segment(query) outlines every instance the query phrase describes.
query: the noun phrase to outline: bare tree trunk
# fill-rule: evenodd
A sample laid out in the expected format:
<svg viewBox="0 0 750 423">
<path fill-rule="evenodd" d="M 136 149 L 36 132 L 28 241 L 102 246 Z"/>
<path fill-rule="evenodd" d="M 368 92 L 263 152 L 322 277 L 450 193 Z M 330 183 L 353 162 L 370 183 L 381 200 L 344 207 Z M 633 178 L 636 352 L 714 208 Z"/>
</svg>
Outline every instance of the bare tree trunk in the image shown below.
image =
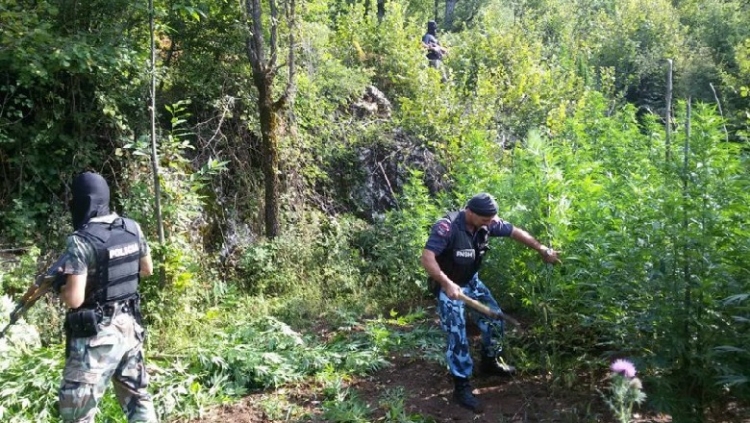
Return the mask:
<svg viewBox="0 0 750 423">
<path fill-rule="evenodd" d="M 672 93 L 673 85 L 672 81 L 673 75 L 673 61 L 668 58 L 667 85 L 667 89 L 665 103 L 665 129 L 666 133 L 665 146 L 665 160 L 669 161 L 670 157 L 671 142 L 672 132 L 672 113 L 671 109 L 672 101 Z"/>
<path fill-rule="evenodd" d="M 722 124 L 725 135 L 725 141 L 729 142 L 729 136 L 728 131 L 726 126 L 726 122 L 724 119 L 721 103 L 716 90 L 712 82 L 709 85 L 714 95 L 717 104 L 718 110 L 722 119 Z"/>
<path fill-rule="evenodd" d="M 687 238 L 689 225 L 688 210 L 688 203 L 690 196 L 688 191 L 689 185 L 689 178 L 688 171 L 690 147 L 691 129 L 691 98 L 688 97 L 686 108 L 685 135 L 683 166 L 682 178 L 683 182 L 683 210 L 682 237 Z M 683 309 L 687 316 L 692 316 L 693 302 L 692 285 L 690 271 L 690 250 L 689 241 L 685 238 L 683 249 L 683 276 L 685 283 L 685 291 Z M 684 339 L 692 339 L 693 335 L 691 332 L 691 318 L 687 318 L 684 323 Z M 691 355 L 689 350 L 684 352 L 685 365 L 688 366 L 691 361 Z"/>
<path fill-rule="evenodd" d="M 458 0 L 446 0 L 445 16 L 444 23 L 444 29 L 449 30 L 452 28 L 454 15 L 456 4 Z"/>
<path fill-rule="evenodd" d="M 268 238 L 273 238 L 279 235 L 279 180 L 278 176 L 279 164 L 278 116 L 272 100 L 271 85 L 273 78 L 266 75 L 261 75 L 253 79 L 259 94 L 258 102 L 261 130 L 263 163 L 262 167 L 264 178 L 264 211 L 265 233 Z"/>
<path fill-rule="evenodd" d="M 295 91 L 294 78 L 294 41 L 293 30 L 295 15 L 295 0 L 289 0 L 286 4 L 286 17 L 289 24 L 289 53 L 288 57 L 289 79 L 284 93 L 274 100 L 273 95 L 273 84 L 277 71 L 276 64 L 278 48 L 278 26 L 280 22 L 279 12 L 275 0 L 268 0 L 271 17 L 270 21 L 269 57 L 266 57 L 266 42 L 263 36 L 264 32 L 262 16 L 263 12 L 260 0 L 245 0 L 249 35 L 246 41 L 247 54 L 253 71 L 253 81 L 258 93 L 258 106 L 261 130 L 264 184 L 264 217 L 266 236 L 271 239 L 277 237 L 280 231 L 279 216 L 280 208 L 279 157 L 279 124 L 280 114 L 292 100 Z"/>
<path fill-rule="evenodd" d="M 149 108 L 150 116 L 150 125 L 151 157 L 154 185 L 154 204 L 157 221 L 157 227 L 159 244 L 163 247 L 165 243 L 164 229 L 160 198 L 161 194 L 159 174 L 159 168 L 157 152 L 156 129 L 156 70 L 155 25 L 153 0 L 149 0 L 149 21 L 150 43 L 150 104 Z M 163 249 L 159 249 L 157 258 L 159 261 L 159 280 L 162 287 L 166 286 L 166 273 L 164 265 Z"/>
<path fill-rule="evenodd" d="M 439 0 L 435 0 L 434 5 L 434 19 L 437 23 L 439 20 Z"/>
<path fill-rule="evenodd" d="M 375 0 L 376 13 L 379 23 L 384 18 L 385 14 L 385 6 L 386 0 Z M 367 0 L 365 3 L 365 15 L 369 14 L 372 9 L 372 4 L 373 0 Z"/>
</svg>

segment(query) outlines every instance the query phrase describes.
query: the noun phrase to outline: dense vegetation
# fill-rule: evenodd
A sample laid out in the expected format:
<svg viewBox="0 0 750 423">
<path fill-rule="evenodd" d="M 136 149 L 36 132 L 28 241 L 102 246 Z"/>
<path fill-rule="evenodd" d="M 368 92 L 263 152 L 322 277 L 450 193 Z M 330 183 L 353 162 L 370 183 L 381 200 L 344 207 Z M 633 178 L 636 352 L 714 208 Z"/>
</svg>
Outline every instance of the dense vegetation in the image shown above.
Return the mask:
<svg viewBox="0 0 750 423">
<path fill-rule="evenodd" d="M 272 93 L 282 95 L 290 78 L 295 87 L 293 101 L 277 110 L 279 231 L 268 237 L 267 146 L 261 126 L 260 99 L 246 45 L 250 35 L 245 3 L 190 0 L 154 1 L 157 153 L 165 243 L 158 243 L 150 144 L 150 15 L 146 3 L 120 1 L 0 0 L 0 288 L 4 294 L 0 324 L 4 327 L 11 302 L 56 254 L 70 228 L 66 204 L 71 176 L 83 170 L 101 171 L 112 183 L 116 209 L 145 226 L 161 274 L 143 281 L 150 332 L 148 346 L 159 413 L 165 420 L 198 415 L 210 405 L 233 400 L 253 389 L 277 387 L 303 380 L 314 381 L 323 394 L 322 412 L 328 421 L 367 421 L 366 413 L 346 391 L 347 377 L 379 369 L 390 350 L 411 349 L 439 361 L 442 341 L 418 307 L 427 294 L 418 260 L 430 223 L 474 193 L 487 190 L 497 196 L 503 216 L 563 252 L 563 266 L 547 268 L 531 252 L 507 242 L 490 252 L 482 279 L 496 291 L 502 305 L 530 322 L 529 332 L 513 341 L 511 355 L 525 374 L 550 373 L 555 387 L 595 390 L 612 357 L 634 360 L 649 398 L 644 408 L 672 414 L 675 421 L 706 421 L 712 411 L 747 406 L 750 395 L 750 277 L 746 256 L 750 252 L 748 139 L 750 123 L 750 6 L 743 0 L 518 0 L 512 1 L 314 0 L 280 3 L 277 19 L 262 16 L 267 41 L 275 21 L 280 59 Z M 59 302 L 52 298 L 36 307 L 0 346 L 0 421 L 54 421 L 56 392 L 62 361 Z M 418 39 L 436 12 L 449 53 L 445 60 L 449 82 L 428 66 Z M 393 104 L 389 114 L 361 114 L 354 106 L 372 84 Z M 268 415 L 283 419 L 300 411 L 280 399 L 265 405 Z M 109 396 L 101 412 L 116 422 L 123 418 Z M 320 339 L 310 329 L 323 322 L 336 336 Z M 290 47 L 294 54 L 294 73 L 285 63 Z"/>
</svg>

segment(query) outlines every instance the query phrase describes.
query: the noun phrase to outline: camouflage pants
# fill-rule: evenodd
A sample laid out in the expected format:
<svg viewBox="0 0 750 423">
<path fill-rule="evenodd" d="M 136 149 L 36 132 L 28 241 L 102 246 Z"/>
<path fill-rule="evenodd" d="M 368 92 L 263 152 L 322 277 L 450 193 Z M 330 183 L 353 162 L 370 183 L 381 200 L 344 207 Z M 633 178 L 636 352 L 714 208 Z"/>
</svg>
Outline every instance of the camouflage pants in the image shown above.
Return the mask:
<svg viewBox="0 0 750 423">
<path fill-rule="evenodd" d="M 69 343 L 69 355 L 66 361 L 59 396 L 59 411 L 64 422 L 94 423 L 98 405 L 111 378 L 116 396 L 130 423 L 139 422 L 153 423 L 157 421 L 151 397 L 147 392 L 148 379 L 144 362 L 142 349 L 143 329 L 130 314 L 121 313 L 111 317 L 105 317 L 99 325 L 99 334 L 88 338 L 70 338 Z"/>
<path fill-rule="evenodd" d="M 502 347 L 502 341 L 504 328 L 502 320 L 490 319 L 470 308 L 466 307 L 462 301 L 449 299 L 444 291 L 440 290 L 438 301 L 438 310 L 442 328 L 447 333 L 447 342 L 446 359 L 451 374 L 458 377 L 468 378 L 472 375 L 473 363 L 466 328 L 467 310 L 469 316 L 477 325 L 481 333 L 482 349 L 482 354 L 488 357 L 496 357 Z M 501 309 L 486 286 L 475 276 L 462 290 L 467 296 L 477 300 L 496 310 Z"/>
</svg>

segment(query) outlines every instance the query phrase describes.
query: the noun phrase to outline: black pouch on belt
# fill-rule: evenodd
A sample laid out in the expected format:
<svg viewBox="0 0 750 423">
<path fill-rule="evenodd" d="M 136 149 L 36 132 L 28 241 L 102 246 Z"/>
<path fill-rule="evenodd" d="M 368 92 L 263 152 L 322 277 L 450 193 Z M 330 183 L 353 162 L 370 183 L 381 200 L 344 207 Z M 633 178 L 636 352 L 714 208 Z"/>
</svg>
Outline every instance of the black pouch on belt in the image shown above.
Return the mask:
<svg viewBox="0 0 750 423">
<path fill-rule="evenodd" d="M 68 313 L 66 319 L 66 325 L 71 337 L 80 338 L 90 337 L 96 335 L 99 331 L 98 322 L 99 324 L 99 317 L 97 313 L 94 309 L 84 309 Z"/>
</svg>

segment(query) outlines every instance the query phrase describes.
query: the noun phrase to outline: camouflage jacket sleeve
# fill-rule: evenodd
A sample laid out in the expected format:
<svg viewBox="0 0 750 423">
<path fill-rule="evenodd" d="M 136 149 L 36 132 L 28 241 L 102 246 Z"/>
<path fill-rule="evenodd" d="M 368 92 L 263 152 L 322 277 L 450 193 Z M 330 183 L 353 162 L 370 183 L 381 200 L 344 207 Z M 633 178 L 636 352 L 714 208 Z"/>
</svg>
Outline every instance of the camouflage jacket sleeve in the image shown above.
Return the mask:
<svg viewBox="0 0 750 423">
<path fill-rule="evenodd" d="M 73 234 L 66 239 L 66 248 L 64 254 L 65 258 L 62 264 L 63 274 L 79 275 L 88 273 L 88 267 L 95 267 L 96 256 L 92 246 L 79 235 Z"/>
</svg>

